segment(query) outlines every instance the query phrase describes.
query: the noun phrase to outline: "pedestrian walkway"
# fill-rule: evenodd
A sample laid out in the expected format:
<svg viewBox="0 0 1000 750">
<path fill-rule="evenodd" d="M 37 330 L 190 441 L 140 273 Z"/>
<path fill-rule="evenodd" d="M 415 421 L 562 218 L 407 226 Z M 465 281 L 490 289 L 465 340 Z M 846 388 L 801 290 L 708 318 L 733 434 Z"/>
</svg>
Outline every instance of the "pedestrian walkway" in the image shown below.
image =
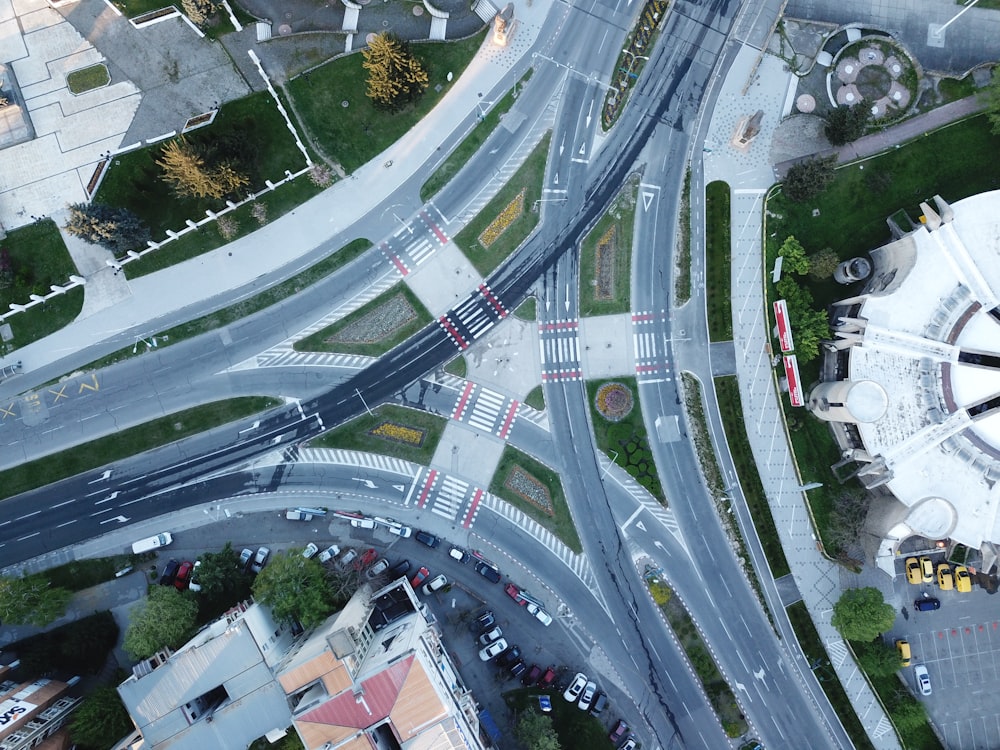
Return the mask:
<svg viewBox="0 0 1000 750">
<path fill-rule="evenodd" d="M 833 605 L 841 594 L 839 567 L 820 554 L 788 444 L 775 386 L 768 324 L 764 312 L 762 254 L 763 197 L 776 178 L 768 161 L 771 134 L 776 126 L 793 79 L 779 59 L 765 55 L 747 92 L 741 94 L 757 57 L 756 49 L 744 47 L 738 54 L 724 82 L 709 130 L 713 149 L 703 155 L 705 183 L 724 179 L 731 187 L 732 264 L 731 303 L 738 378 L 749 440 L 792 574 L 840 680 L 876 749 L 891 750 L 901 747 L 880 703 L 849 655 L 842 638 L 830 622 Z M 760 135 L 743 151 L 731 144 L 742 118 L 760 110 L 765 112 Z"/>
</svg>

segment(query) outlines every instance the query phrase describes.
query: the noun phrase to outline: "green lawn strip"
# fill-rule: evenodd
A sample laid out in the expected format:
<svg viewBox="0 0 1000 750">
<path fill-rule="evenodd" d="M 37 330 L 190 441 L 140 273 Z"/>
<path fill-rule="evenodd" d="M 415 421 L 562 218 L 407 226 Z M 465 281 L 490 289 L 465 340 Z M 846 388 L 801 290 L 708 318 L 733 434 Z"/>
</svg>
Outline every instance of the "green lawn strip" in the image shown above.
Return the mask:
<svg viewBox="0 0 1000 750">
<path fill-rule="evenodd" d="M 602 217 L 583 241 L 581 250 L 580 291 L 580 315 L 585 316 L 607 315 L 630 312 L 630 273 L 634 222 L 639 175 L 631 175 Z M 612 257 L 612 281 L 609 298 L 597 298 L 598 279 L 597 258 L 598 243 L 614 227 L 614 253 Z"/>
<path fill-rule="evenodd" d="M 114 5 L 128 18 L 135 18 L 150 12 L 168 7 L 173 4 L 173 0 L 114 0 Z"/>
<path fill-rule="evenodd" d="M 683 603 L 666 584 L 658 580 L 646 581 L 654 599 L 659 605 L 682 647 L 709 698 L 727 736 L 738 737 L 744 734 L 749 728 L 729 686 L 720 672 Z"/>
<path fill-rule="evenodd" d="M 715 378 L 715 388 L 721 417 L 726 434 L 726 438 L 745 497 L 773 577 L 778 578 L 791 572 L 783 551 L 768 501 L 762 485 L 756 463 L 747 437 L 741 400 L 736 376 Z"/>
<path fill-rule="evenodd" d="M 706 256 L 706 285 L 709 334 L 712 341 L 732 341 L 731 281 L 730 274 L 731 257 L 730 215 L 730 188 L 726 182 L 716 181 L 706 185 L 706 229 L 705 234 Z"/>
<path fill-rule="evenodd" d="M 595 380 L 586 382 L 587 394 L 597 447 L 604 452 L 663 504 L 667 503 L 657 472 L 643 421 L 636 381 L 634 377 L 624 377 L 611 380 Z M 630 389 L 634 402 L 631 412 L 619 422 L 612 422 L 603 417 L 596 408 L 595 401 L 598 389 L 607 382 L 620 382 Z"/>
<path fill-rule="evenodd" d="M 970 74 L 960 79 L 952 78 L 948 77 L 940 79 L 938 86 L 938 91 L 944 100 L 943 103 L 947 103 L 963 99 L 976 93 L 975 81 Z M 998 8 L 1000 8 L 1000 2 L 998 2 Z"/>
<path fill-rule="evenodd" d="M 512 178 L 488 204 L 454 238 L 455 242 L 482 276 L 486 277 L 520 246 L 538 224 L 539 214 L 535 209 L 535 202 L 540 200 L 550 137 L 547 133 Z M 524 210 L 487 249 L 479 243 L 478 237 L 516 197 L 525 188 Z"/>
<path fill-rule="evenodd" d="M 418 101 L 395 112 L 377 110 L 366 94 L 367 72 L 362 68 L 363 57 L 360 52 L 336 59 L 289 81 L 286 87 L 307 130 L 320 149 L 338 162 L 350 174 L 393 144 L 415 125 L 441 100 L 454 84 L 446 79 L 450 72 L 456 80 L 482 45 L 485 35 L 485 30 L 467 39 L 451 42 L 411 43 L 411 49 L 428 73 L 429 87 Z"/>
<path fill-rule="evenodd" d="M 691 231 L 690 188 L 691 174 L 690 169 L 686 170 L 679 210 L 679 224 L 675 247 L 674 303 L 677 307 L 682 305 L 690 299 L 691 293 Z"/>
<path fill-rule="evenodd" d="M 285 178 L 285 171 L 298 171 L 306 165 L 304 159 L 268 92 L 263 91 L 223 104 L 213 124 L 186 134 L 184 138 L 195 144 L 222 142 L 239 152 L 250 183 L 248 190 L 255 191 L 265 187 L 265 180 L 277 181 Z M 94 202 L 129 208 L 148 224 L 155 240 L 161 240 L 168 230 L 177 231 L 184 228 L 186 220 L 198 221 L 206 216 L 206 209 L 217 211 L 225 206 L 225 201 L 176 196 L 169 184 L 161 179 L 162 170 L 154 163 L 161 157 L 162 143 L 115 156 L 114 160 L 94 198 Z"/>
<path fill-rule="evenodd" d="M 537 305 L 535 297 L 528 297 L 518 307 L 514 312 L 514 315 L 518 318 L 525 321 L 535 321 L 537 318 Z"/>
<path fill-rule="evenodd" d="M 123 430 L 61 452 L 25 463 L 0 473 L 0 497 L 9 497 L 41 487 L 78 474 L 182 439 L 277 406 L 282 402 L 269 397 L 241 397 L 206 404 L 152 420 L 141 425 Z"/>
<path fill-rule="evenodd" d="M 499 124 L 504 116 L 513 106 L 524 84 L 529 80 L 534 69 L 529 69 L 517 84 L 502 98 L 489 111 L 426 181 L 420 189 L 420 200 L 426 202 L 439 192 L 460 170 L 482 146 Z"/>
<path fill-rule="evenodd" d="M 64 285 L 77 270 L 54 221 L 46 219 L 8 232 L 6 238 L 0 241 L 0 247 L 8 251 L 11 264 L 10 272 L 10 285 L 0 290 L 0 310 L 9 311 L 9 303 L 22 304 L 30 301 L 30 294 L 44 295 L 51 292 L 50 285 Z M 11 316 L 7 322 L 11 325 L 14 347 L 20 347 L 38 340 L 62 328 L 76 318 L 82 309 L 84 293 L 82 288 L 78 287 L 69 292 Z"/>
<path fill-rule="evenodd" d="M 159 349 L 223 327 L 280 302 L 324 278 L 361 255 L 366 250 L 372 246 L 368 239 L 356 239 L 312 266 L 293 277 L 230 306 L 155 334 Z M 81 369 L 86 370 L 98 369 L 125 359 L 146 354 L 149 348 L 140 347 L 133 353 L 133 346 L 128 346 L 90 363 Z"/>
<path fill-rule="evenodd" d="M 365 414 L 310 441 L 310 447 L 337 448 L 389 455 L 423 465 L 430 464 L 447 423 L 446 419 L 430 413 L 395 405 L 385 404 L 376 408 L 371 415 Z M 386 423 L 422 432 L 422 441 L 419 445 L 399 439 L 370 434 L 373 430 Z"/>
<path fill-rule="evenodd" d="M 430 314 L 406 284 L 401 283 L 396 285 L 350 314 L 323 329 L 295 343 L 293 348 L 298 351 L 313 351 L 332 352 L 373 356 L 380 356 L 408 338 L 430 322 L 432 318 Z M 387 336 L 376 341 L 360 343 L 334 342 L 327 341 L 348 326 L 384 305 L 401 294 L 411 306 L 416 314 L 413 319 L 395 329 Z"/>
<path fill-rule="evenodd" d="M 875 750 L 873 746 L 832 666 L 815 626 L 804 603 L 800 601 L 790 605 L 786 609 L 788 616 L 805 657 L 814 670 L 823 690 L 842 723 L 855 748 L 859 750 Z"/>
<path fill-rule="evenodd" d="M 90 66 L 70 72 L 66 77 L 67 88 L 74 94 L 80 94 L 93 89 L 104 87 L 110 83 L 110 75 L 107 68 L 103 63 Z"/>
<path fill-rule="evenodd" d="M 467 364 L 465 359 L 463 356 L 459 355 L 446 364 L 445 369 L 446 372 L 461 378 L 465 378 L 467 373 Z"/>
<path fill-rule="evenodd" d="M 543 386 L 538 385 L 530 391 L 522 403 L 540 411 L 545 409 Z"/>
<path fill-rule="evenodd" d="M 515 716 L 529 709 L 540 713 L 537 695 L 549 695 L 552 711 L 544 715 L 550 717 L 562 748 L 577 750 L 607 750 L 612 747 L 608 740 L 607 731 L 600 719 L 590 716 L 589 712 L 579 710 L 576 704 L 563 700 L 561 693 L 557 689 L 521 688 L 503 693 L 504 700 Z M 514 729 L 512 724 L 508 735 L 513 737 Z"/>
<path fill-rule="evenodd" d="M 505 448 L 490 485 L 489 492 L 503 499 L 529 516 L 554 534 L 568 547 L 578 554 L 583 550 L 562 489 L 561 481 L 557 472 L 509 445 Z M 539 507 L 523 498 L 505 485 L 510 471 L 517 465 L 547 488 L 553 505 L 554 515 L 550 515 Z"/>
<path fill-rule="evenodd" d="M 115 579 L 115 573 L 129 566 L 136 566 L 141 563 L 142 557 L 137 555 L 123 554 L 107 557 L 79 559 L 45 570 L 43 574 L 52 587 L 60 587 L 72 591 L 80 591 Z"/>
</svg>

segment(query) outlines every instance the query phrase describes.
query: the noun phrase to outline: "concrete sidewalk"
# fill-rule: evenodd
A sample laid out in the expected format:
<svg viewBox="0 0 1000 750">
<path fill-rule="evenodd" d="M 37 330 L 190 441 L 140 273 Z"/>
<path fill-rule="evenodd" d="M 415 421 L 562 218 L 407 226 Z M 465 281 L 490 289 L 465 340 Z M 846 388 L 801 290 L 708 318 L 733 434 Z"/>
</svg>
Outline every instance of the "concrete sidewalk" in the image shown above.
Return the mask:
<svg viewBox="0 0 1000 750">
<path fill-rule="evenodd" d="M 435 156 L 441 144 L 467 118 L 476 112 L 482 95 L 493 90 L 529 53 L 555 0 L 536 0 L 516 7 L 520 25 L 515 42 L 508 48 L 495 47 L 489 37 L 463 74 L 440 103 L 404 137 L 350 176 L 281 218 L 250 235 L 218 249 L 156 273 L 129 281 L 130 296 L 87 317 L 82 317 L 49 337 L 17 350 L 15 358 L 22 361 L 25 373 L 50 364 L 75 351 L 95 345 L 131 328 L 146 336 L 156 332 L 158 321 L 190 305 L 240 287 L 292 263 L 317 246 L 347 229 L 356 219 L 372 210 Z M 350 213 L 343 210 L 345 205 L 351 206 Z M 386 225 L 387 234 L 395 227 Z"/>
</svg>

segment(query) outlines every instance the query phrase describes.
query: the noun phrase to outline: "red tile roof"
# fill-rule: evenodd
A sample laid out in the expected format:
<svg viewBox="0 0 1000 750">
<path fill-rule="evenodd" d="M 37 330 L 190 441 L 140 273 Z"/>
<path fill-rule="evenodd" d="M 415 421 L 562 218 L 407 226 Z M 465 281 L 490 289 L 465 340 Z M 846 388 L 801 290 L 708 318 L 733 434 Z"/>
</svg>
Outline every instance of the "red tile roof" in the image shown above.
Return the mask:
<svg viewBox="0 0 1000 750">
<path fill-rule="evenodd" d="M 299 721 L 338 725 L 362 729 L 366 728 L 385 719 L 393 708 L 409 673 L 415 657 L 411 655 L 406 658 L 362 682 L 363 692 L 357 696 L 350 690 L 346 690 L 314 709 L 298 717 Z"/>
</svg>

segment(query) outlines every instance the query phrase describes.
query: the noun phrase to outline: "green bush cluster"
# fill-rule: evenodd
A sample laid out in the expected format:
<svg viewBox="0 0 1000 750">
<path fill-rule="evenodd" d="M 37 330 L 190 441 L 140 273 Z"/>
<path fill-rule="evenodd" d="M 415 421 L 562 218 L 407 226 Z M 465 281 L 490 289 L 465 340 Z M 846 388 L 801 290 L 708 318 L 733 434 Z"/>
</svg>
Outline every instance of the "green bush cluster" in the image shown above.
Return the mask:
<svg viewBox="0 0 1000 750">
<path fill-rule="evenodd" d="M 616 462 L 652 494 L 657 497 L 664 497 L 644 427 L 629 418 L 621 422 L 611 424 L 607 430 L 608 440 L 619 455 Z M 630 418 L 637 414 L 641 420 L 641 413 L 634 408 Z"/>
</svg>

